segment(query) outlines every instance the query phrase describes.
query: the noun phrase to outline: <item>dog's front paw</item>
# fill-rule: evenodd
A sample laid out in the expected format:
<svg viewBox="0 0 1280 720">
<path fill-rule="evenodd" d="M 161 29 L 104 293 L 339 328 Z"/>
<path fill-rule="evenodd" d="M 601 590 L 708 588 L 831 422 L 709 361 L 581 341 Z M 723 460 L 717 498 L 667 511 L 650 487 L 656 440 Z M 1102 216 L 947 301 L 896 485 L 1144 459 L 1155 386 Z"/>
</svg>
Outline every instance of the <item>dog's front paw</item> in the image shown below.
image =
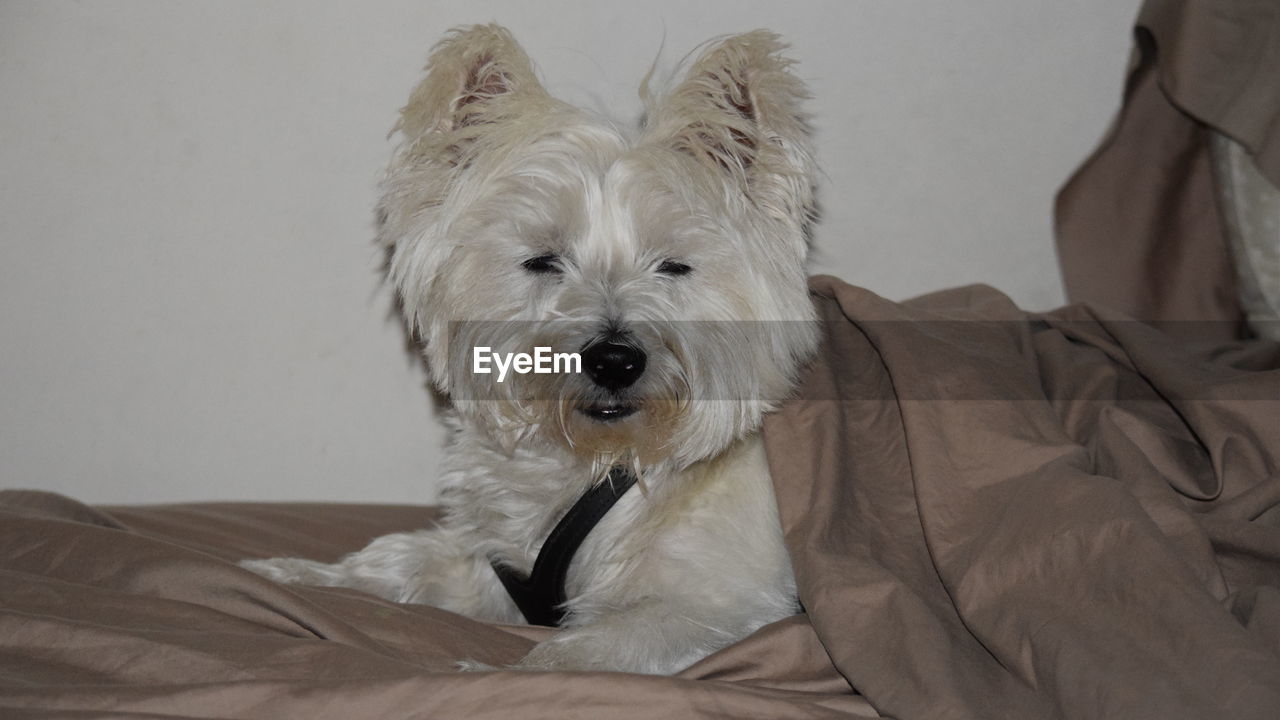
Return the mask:
<svg viewBox="0 0 1280 720">
<path fill-rule="evenodd" d="M 709 653 L 712 640 L 722 635 L 705 621 L 693 626 L 690 619 L 683 619 L 690 627 L 680 624 L 681 616 L 672 613 L 671 605 L 656 605 L 639 614 L 633 612 L 588 625 L 567 629 L 535 646 L 527 655 L 514 665 L 512 669 L 554 671 L 606 671 L 669 675 L 689 666 Z M 650 618 L 664 612 L 667 624 L 655 622 Z M 715 631 L 717 636 L 698 635 L 694 630 Z"/>
<path fill-rule="evenodd" d="M 605 670 L 610 669 L 616 658 L 611 658 L 595 650 L 592 643 L 569 633 L 538 643 L 528 654 L 512 666 L 512 669 L 532 671 L 566 671 Z"/>
<path fill-rule="evenodd" d="M 276 582 L 292 584 L 325 584 L 321 581 L 330 574 L 323 571 L 328 566 L 315 561 L 299 558 L 272 558 L 268 559 L 255 559 L 239 561 L 238 565 L 243 568 Z"/>
</svg>

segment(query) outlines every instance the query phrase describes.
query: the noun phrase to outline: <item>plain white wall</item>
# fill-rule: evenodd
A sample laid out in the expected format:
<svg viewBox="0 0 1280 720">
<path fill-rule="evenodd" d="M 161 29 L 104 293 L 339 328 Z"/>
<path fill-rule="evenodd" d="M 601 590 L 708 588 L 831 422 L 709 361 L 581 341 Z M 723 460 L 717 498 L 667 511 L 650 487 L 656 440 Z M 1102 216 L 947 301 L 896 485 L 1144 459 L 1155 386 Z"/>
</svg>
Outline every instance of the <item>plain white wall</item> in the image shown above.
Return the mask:
<svg viewBox="0 0 1280 720">
<path fill-rule="evenodd" d="M 157 502 L 204 499 L 287 499 L 430 502 L 440 434 L 420 369 L 409 358 L 379 279 L 370 230 L 375 181 L 393 146 L 385 138 L 435 39 L 455 24 L 498 20 L 513 29 L 558 94 L 630 118 L 637 114 L 636 86 L 662 44 L 673 59 L 710 36 L 764 26 L 784 34 L 811 88 L 825 182 L 815 267 L 894 298 L 976 281 L 992 283 L 1029 308 L 1044 309 L 1062 301 L 1051 237 L 1051 196 L 1097 141 L 1117 108 L 1137 0 L 899 0 L 819 2 L 454 2 L 209 1 L 81 2 L 7 0 L 0 4 L 0 445 L 0 486 L 58 490 L 90 502 Z"/>
</svg>

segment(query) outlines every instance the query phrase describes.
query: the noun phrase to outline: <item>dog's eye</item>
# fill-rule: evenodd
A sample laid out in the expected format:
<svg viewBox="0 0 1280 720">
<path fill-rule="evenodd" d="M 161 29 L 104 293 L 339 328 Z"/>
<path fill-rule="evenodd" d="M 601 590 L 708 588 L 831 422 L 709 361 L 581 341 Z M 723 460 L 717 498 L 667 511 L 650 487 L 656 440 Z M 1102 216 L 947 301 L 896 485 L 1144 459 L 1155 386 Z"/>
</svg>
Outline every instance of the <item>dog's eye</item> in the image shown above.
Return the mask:
<svg viewBox="0 0 1280 720">
<path fill-rule="evenodd" d="M 554 254 L 544 254 L 526 260 L 522 263 L 522 267 L 529 272 L 537 274 L 560 273 L 561 268 L 558 263 L 558 256 Z"/>
<path fill-rule="evenodd" d="M 663 261 L 658 267 L 657 272 L 665 275 L 674 276 L 681 276 L 689 273 L 693 270 L 689 265 L 668 259 Z"/>
</svg>

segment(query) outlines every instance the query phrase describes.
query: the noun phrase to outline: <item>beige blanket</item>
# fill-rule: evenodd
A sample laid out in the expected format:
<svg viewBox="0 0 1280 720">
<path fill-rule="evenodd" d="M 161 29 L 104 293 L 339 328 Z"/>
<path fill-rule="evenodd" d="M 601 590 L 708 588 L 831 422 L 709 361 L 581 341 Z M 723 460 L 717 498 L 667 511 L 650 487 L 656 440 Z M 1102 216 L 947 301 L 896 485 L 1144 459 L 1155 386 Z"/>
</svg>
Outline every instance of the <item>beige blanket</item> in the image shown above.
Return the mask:
<svg viewBox="0 0 1280 720">
<path fill-rule="evenodd" d="M 1219 207 L 1209 142 L 1216 131 L 1240 143 L 1270 182 L 1280 188 L 1280 6 L 1275 0 L 1146 0 L 1136 21 L 1134 63 L 1126 85 L 1123 107 L 1106 138 L 1061 191 L 1056 206 L 1057 242 L 1068 299 L 1116 308 L 1135 318 L 1165 324 L 1166 331 L 1186 338 L 1226 340 L 1247 335 L 1229 242 Z"/>
</svg>

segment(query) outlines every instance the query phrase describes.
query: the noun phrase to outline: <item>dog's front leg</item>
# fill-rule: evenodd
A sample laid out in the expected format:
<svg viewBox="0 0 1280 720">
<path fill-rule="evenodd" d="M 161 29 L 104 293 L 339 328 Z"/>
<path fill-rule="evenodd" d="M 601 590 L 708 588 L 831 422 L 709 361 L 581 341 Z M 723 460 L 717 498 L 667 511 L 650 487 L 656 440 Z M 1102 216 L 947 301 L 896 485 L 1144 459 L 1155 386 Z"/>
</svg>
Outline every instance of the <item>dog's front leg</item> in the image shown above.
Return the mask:
<svg viewBox="0 0 1280 720">
<path fill-rule="evenodd" d="M 709 654 L 743 637 L 754 629 L 744 618 L 734 618 L 722 608 L 712 608 L 694 598 L 650 599 L 628 609 L 605 613 L 585 624 L 567 628 L 552 638 L 539 644 L 513 667 L 530 670 L 607 670 L 653 674 L 674 674 Z"/>
<path fill-rule="evenodd" d="M 332 564 L 301 558 L 279 558 L 241 561 L 241 566 L 263 576 L 283 583 L 355 588 L 392 601 L 427 604 L 480 619 L 517 623 L 520 616 L 485 558 L 476 554 L 447 528 L 438 527 L 428 530 L 393 534 L 377 538 L 364 548 Z"/>
</svg>

